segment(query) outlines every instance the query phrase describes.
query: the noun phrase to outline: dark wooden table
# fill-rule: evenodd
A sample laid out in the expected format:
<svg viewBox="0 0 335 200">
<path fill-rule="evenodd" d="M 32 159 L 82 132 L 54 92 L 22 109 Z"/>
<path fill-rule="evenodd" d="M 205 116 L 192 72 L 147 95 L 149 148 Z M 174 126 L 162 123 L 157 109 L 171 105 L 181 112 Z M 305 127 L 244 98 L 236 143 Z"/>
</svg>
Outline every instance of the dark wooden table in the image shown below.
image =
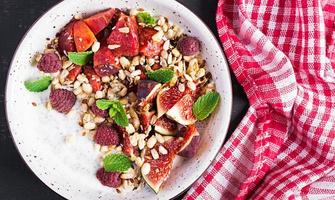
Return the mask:
<svg viewBox="0 0 335 200">
<path fill-rule="evenodd" d="M 49 8 L 58 2 L 58 0 L 0 0 L 0 78 L 0 166 L 0 199 L 7 200 L 43 200 L 64 199 L 50 189 L 39 180 L 26 165 L 16 149 L 10 134 L 6 120 L 4 99 L 5 95 L 5 84 L 8 70 L 12 56 L 20 40 L 33 22 Z M 216 6 L 217 1 L 199 0 L 178 0 L 183 4 L 199 16 L 210 28 L 217 36 L 215 21 Z M 229 137 L 245 113 L 248 105 L 244 92 L 233 77 L 234 100 L 232 118 L 229 131 Z"/>
</svg>

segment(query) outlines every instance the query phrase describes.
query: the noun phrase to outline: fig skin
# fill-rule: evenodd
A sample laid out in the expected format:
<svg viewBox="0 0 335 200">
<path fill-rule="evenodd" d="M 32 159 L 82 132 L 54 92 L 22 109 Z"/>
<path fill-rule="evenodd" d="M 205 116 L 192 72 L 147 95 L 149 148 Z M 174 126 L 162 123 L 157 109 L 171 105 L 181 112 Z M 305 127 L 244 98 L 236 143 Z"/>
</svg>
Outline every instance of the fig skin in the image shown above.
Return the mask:
<svg viewBox="0 0 335 200">
<path fill-rule="evenodd" d="M 178 50 L 183 54 L 181 55 L 188 56 L 192 56 L 198 54 L 200 51 L 200 42 L 197 38 L 193 37 L 185 36 L 178 41 L 177 46 Z"/>
</svg>

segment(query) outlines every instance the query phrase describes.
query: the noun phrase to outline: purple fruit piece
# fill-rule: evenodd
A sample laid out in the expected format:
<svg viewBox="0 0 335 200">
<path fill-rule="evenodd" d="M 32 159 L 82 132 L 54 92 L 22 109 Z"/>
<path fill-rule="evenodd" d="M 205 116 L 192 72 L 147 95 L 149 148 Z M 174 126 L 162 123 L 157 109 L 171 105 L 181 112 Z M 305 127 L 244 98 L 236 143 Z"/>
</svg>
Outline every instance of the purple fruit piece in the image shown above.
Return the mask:
<svg viewBox="0 0 335 200">
<path fill-rule="evenodd" d="M 193 37 L 185 36 L 178 41 L 177 46 L 178 50 L 182 53 L 182 55 L 186 56 L 190 56 L 198 54 L 200 50 L 200 42 L 197 38 Z"/>
<path fill-rule="evenodd" d="M 103 169 L 105 168 L 101 168 L 96 172 L 96 176 L 97 178 L 101 183 L 102 184 L 106 186 L 116 188 L 122 185 L 122 181 L 120 177 L 120 173 L 116 172 L 107 172 Z"/>
<path fill-rule="evenodd" d="M 94 136 L 94 141 L 98 144 L 106 146 L 113 145 L 119 145 L 120 141 L 119 133 L 112 127 L 106 124 L 100 124 L 98 127 Z"/>
<path fill-rule="evenodd" d="M 74 105 L 76 101 L 76 97 L 73 92 L 69 91 L 65 89 L 52 89 L 49 97 L 52 108 L 61 113 L 67 114 L 65 113 L 67 113 L 71 110 Z"/>
<path fill-rule="evenodd" d="M 138 83 L 137 94 L 138 99 L 142 99 L 140 100 L 147 98 L 149 95 L 153 90 L 159 83 L 151 80 L 142 80 Z"/>
<path fill-rule="evenodd" d="M 96 102 L 94 102 L 91 107 L 91 109 L 92 113 L 96 115 L 97 116 L 105 118 L 108 116 L 108 112 L 107 110 L 103 110 L 99 109 L 96 105 Z"/>
<path fill-rule="evenodd" d="M 59 56 L 55 53 L 53 52 L 49 52 L 51 53 L 44 53 L 41 58 L 39 62 L 38 63 L 37 68 L 41 71 L 45 72 L 46 73 L 53 73 L 57 72 L 61 69 L 62 65 L 62 63 Z"/>
<path fill-rule="evenodd" d="M 190 158 L 194 156 L 196 154 L 199 147 L 200 141 L 200 136 L 194 136 L 192 139 L 192 141 L 190 143 L 185 149 L 178 153 L 178 155 L 182 156 L 183 157 Z"/>
</svg>

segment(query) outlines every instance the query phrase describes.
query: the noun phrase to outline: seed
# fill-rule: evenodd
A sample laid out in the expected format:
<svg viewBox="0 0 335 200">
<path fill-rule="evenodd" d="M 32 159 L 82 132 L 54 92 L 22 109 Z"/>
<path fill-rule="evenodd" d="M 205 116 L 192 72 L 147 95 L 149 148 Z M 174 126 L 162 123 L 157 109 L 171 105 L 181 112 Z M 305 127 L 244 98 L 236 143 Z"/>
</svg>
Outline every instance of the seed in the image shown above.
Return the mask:
<svg viewBox="0 0 335 200">
<path fill-rule="evenodd" d="M 90 84 L 86 83 L 85 82 L 82 86 L 83 91 L 88 94 L 91 94 L 93 90 L 92 86 Z"/>
<path fill-rule="evenodd" d="M 185 85 L 181 83 L 178 84 L 178 89 L 180 92 L 184 92 L 185 90 Z"/>
<path fill-rule="evenodd" d="M 83 103 L 81 105 L 81 111 L 83 112 L 87 112 L 88 108 L 87 104 Z"/>
<path fill-rule="evenodd" d="M 159 151 L 162 155 L 166 155 L 168 152 L 166 148 L 164 146 L 160 145 L 159 147 Z"/>
<path fill-rule="evenodd" d="M 92 122 L 88 122 L 84 124 L 84 129 L 89 130 L 94 130 L 92 129 L 96 128 L 96 124 Z"/>
<path fill-rule="evenodd" d="M 150 149 L 154 147 L 154 146 L 157 142 L 157 140 L 155 136 L 151 136 L 147 142 L 148 149 L 149 147 Z"/>
<path fill-rule="evenodd" d="M 122 47 L 120 45 L 116 44 L 111 44 L 113 45 L 108 45 L 108 49 L 112 49 L 110 50 L 116 49 Z"/>
<path fill-rule="evenodd" d="M 178 49 L 176 48 L 175 47 L 172 51 L 172 53 L 175 57 L 179 57 L 180 55 L 180 53 Z"/>
<path fill-rule="evenodd" d="M 163 45 L 163 49 L 167 51 L 169 49 L 170 45 L 170 40 L 166 40 Z"/>
<path fill-rule="evenodd" d="M 93 52 L 97 52 L 100 48 L 100 42 L 96 41 L 95 41 L 92 46 L 92 50 Z"/>
<path fill-rule="evenodd" d="M 121 57 L 119 60 L 122 67 L 124 68 L 128 68 L 130 65 L 130 61 L 125 57 Z"/>
<path fill-rule="evenodd" d="M 187 85 L 192 91 L 195 91 L 196 90 L 196 86 L 194 82 L 193 81 L 189 81 L 188 80 Z"/>
<path fill-rule="evenodd" d="M 152 36 L 153 41 L 158 42 L 160 42 L 161 41 L 163 36 L 164 36 L 164 32 L 160 30 L 161 31 L 159 31 L 155 34 Z"/>
<path fill-rule="evenodd" d="M 154 160 L 155 158 L 155 160 L 159 158 L 159 155 L 156 149 L 151 149 L 151 151 L 150 151 L 153 158 Z"/>
<path fill-rule="evenodd" d="M 160 143 L 164 143 L 165 141 L 162 135 L 161 135 L 157 133 L 155 133 L 155 136 L 158 142 Z"/>
<path fill-rule="evenodd" d="M 150 172 L 150 164 L 148 163 L 144 163 L 141 168 L 141 171 L 142 175 L 148 175 Z"/>
<path fill-rule="evenodd" d="M 129 33 L 130 32 L 129 27 L 124 27 L 117 29 L 120 31 L 118 32 L 125 33 Z"/>
</svg>

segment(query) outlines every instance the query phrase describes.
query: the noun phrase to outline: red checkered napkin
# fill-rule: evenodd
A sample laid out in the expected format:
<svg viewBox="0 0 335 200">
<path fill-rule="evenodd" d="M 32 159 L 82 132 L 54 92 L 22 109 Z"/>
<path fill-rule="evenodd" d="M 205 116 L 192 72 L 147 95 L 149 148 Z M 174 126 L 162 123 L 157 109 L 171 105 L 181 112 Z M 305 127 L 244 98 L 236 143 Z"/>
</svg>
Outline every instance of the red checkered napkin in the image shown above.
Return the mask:
<svg viewBox="0 0 335 200">
<path fill-rule="evenodd" d="M 335 67 L 334 63 L 335 59 L 335 1 L 299 0 L 219 0 L 217 15 L 217 26 L 224 50 L 232 69 L 247 95 L 250 103 L 250 108 L 239 126 L 205 174 L 198 180 L 187 194 L 185 199 L 299 199 L 326 198 L 335 200 Z"/>
</svg>

